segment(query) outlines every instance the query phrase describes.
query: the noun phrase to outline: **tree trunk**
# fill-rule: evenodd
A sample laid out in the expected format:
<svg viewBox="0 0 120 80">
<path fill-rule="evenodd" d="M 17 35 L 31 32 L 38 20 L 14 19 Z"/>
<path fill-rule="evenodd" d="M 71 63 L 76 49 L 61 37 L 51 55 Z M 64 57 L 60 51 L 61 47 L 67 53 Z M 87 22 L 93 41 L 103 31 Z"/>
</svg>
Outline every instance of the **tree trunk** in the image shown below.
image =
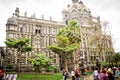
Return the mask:
<svg viewBox="0 0 120 80">
<path fill-rule="evenodd" d="M 67 66 L 68 62 L 66 58 L 64 59 L 65 69 L 67 72 L 68 70 L 68 64 Z"/>
<path fill-rule="evenodd" d="M 20 62 L 21 56 L 20 52 L 16 55 L 18 55 L 18 59 L 17 63 L 18 69 L 18 77 L 20 74 Z"/>
</svg>

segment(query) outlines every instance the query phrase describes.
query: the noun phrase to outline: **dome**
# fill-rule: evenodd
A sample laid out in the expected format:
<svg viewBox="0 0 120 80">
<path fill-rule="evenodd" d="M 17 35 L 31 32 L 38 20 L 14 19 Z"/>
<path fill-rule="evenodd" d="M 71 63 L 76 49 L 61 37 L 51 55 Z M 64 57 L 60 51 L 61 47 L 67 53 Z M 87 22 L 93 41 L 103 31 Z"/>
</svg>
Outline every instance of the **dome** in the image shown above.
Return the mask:
<svg viewBox="0 0 120 80">
<path fill-rule="evenodd" d="M 7 20 L 7 24 L 17 24 L 17 19 L 13 16 L 11 17 Z"/>
</svg>

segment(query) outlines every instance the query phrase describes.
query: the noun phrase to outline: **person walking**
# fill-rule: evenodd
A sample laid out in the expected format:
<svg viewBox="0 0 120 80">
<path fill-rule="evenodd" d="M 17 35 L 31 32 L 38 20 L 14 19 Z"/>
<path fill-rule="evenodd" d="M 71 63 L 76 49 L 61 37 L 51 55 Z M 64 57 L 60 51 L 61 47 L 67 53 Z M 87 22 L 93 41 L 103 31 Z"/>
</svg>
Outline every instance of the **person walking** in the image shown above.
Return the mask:
<svg viewBox="0 0 120 80">
<path fill-rule="evenodd" d="M 119 80 L 120 74 L 120 72 L 118 68 L 116 68 L 115 73 L 115 80 Z"/>
<path fill-rule="evenodd" d="M 108 68 L 108 73 L 107 71 L 108 76 L 108 80 L 114 80 L 113 70 L 110 68 L 112 67 Z"/>
<path fill-rule="evenodd" d="M 75 72 L 75 80 L 80 80 L 80 73 L 78 69 L 76 69 Z"/>
<path fill-rule="evenodd" d="M 100 76 L 100 80 L 108 80 L 107 77 L 106 72 L 107 71 L 103 70 Z"/>
<path fill-rule="evenodd" d="M 74 68 L 71 72 L 72 80 L 75 80 L 75 73 Z"/>
<path fill-rule="evenodd" d="M 68 70 L 67 72 L 64 68 L 63 70 L 63 80 L 67 80 L 67 79 L 69 75 Z"/>
<path fill-rule="evenodd" d="M 62 76 L 63 76 L 63 80 L 65 79 L 65 74 L 64 76 L 65 72 L 65 69 L 63 69 Z"/>
<path fill-rule="evenodd" d="M 64 77 L 65 75 L 64 80 L 67 80 L 69 75 L 68 71 L 65 70 L 64 75 Z"/>
<path fill-rule="evenodd" d="M 98 71 L 98 70 L 97 66 L 93 73 L 93 76 L 94 80 L 99 80 L 99 75 L 100 75 Z"/>
</svg>

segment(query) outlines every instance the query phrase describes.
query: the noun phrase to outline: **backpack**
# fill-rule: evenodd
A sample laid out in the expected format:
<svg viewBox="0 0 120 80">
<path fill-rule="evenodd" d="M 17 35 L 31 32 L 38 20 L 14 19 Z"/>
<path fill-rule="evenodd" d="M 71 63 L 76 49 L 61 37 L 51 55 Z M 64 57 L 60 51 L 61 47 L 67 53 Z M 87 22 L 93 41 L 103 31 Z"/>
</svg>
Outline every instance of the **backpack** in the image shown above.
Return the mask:
<svg viewBox="0 0 120 80">
<path fill-rule="evenodd" d="M 69 75 L 69 73 L 67 71 L 65 76 L 68 77 Z"/>
</svg>

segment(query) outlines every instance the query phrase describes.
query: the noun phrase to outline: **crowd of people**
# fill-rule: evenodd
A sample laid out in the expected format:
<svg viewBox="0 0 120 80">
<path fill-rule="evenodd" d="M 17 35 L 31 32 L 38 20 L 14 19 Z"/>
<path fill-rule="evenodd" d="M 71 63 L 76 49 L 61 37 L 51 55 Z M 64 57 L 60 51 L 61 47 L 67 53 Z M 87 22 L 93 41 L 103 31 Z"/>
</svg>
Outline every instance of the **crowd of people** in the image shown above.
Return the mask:
<svg viewBox="0 0 120 80">
<path fill-rule="evenodd" d="M 120 68 L 118 67 L 104 67 L 100 70 L 97 68 L 94 70 L 93 75 L 94 80 L 120 80 Z"/>
<path fill-rule="evenodd" d="M 71 72 L 71 74 L 72 80 L 80 80 L 80 73 L 78 69 L 73 70 L 75 69 L 73 69 Z M 69 75 L 68 71 L 67 70 L 63 70 L 63 80 L 67 80 L 67 79 Z"/>
<path fill-rule="evenodd" d="M 102 67 L 100 70 L 97 66 L 95 69 L 96 70 L 94 70 L 92 75 L 94 80 L 120 80 L 120 67 Z M 81 70 L 79 72 L 79 69 L 75 69 L 71 70 L 71 73 L 67 72 L 69 71 L 63 70 L 63 80 L 68 80 L 68 78 L 68 76 L 71 76 L 71 78 L 69 78 L 71 80 L 81 80 L 82 79 L 82 75 Z"/>
</svg>

